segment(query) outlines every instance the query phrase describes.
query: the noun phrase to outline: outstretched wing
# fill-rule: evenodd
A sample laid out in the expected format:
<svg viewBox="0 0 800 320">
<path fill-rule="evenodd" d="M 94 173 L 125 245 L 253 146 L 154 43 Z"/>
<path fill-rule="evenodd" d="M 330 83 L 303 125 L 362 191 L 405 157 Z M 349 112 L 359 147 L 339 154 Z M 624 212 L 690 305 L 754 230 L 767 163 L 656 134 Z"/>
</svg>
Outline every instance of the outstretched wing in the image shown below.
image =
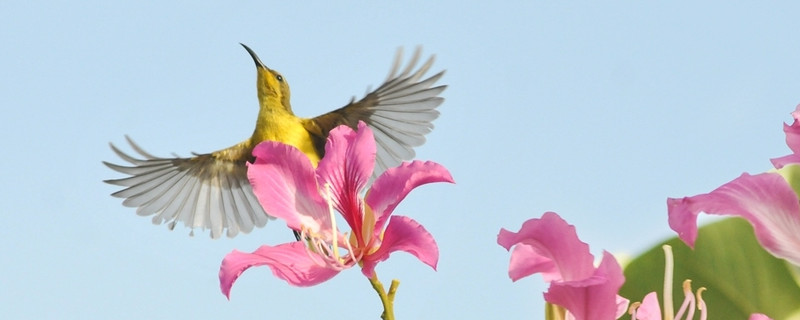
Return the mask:
<svg viewBox="0 0 800 320">
<path fill-rule="evenodd" d="M 114 152 L 132 166 L 125 166 L 103 162 L 108 167 L 130 177 L 104 181 L 111 184 L 126 188 L 112 194 L 114 197 L 124 198 L 123 205 L 137 208 L 136 213 L 141 216 L 153 216 L 153 224 L 167 223 L 170 230 L 180 221 L 191 228 L 210 229 L 212 238 L 218 238 L 225 229 L 228 237 L 232 237 L 240 232 L 249 233 L 254 226 L 263 227 L 270 218 L 261 207 L 254 195 L 246 173 L 246 164 L 251 148 L 245 146 L 246 142 L 230 148 L 209 154 L 201 154 L 186 158 L 162 158 L 151 155 L 142 149 L 126 136 L 133 150 L 145 159 L 135 158 L 121 151 L 112 144 L 110 146 Z"/>
<path fill-rule="evenodd" d="M 440 115 L 436 108 L 445 100 L 438 95 L 446 89 L 445 85 L 433 86 L 444 74 L 443 70 L 421 81 L 434 62 L 434 55 L 414 71 L 421 54 L 421 48 L 417 48 L 407 67 L 398 74 L 402 61 L 402 49 L 398 49 L 393 66 L 386 80 L 376 89 L 357 102 L 353 99 L 349 104 L 336 110 L 306 121 L 306 127 L 313 137 L 316 149 L 324 151 L 324 145 L 330 130 L 339 125 L 345 124 L 356 130 L 358 121 L 364 121 L 373 131 L 377 144 L 377 157 L 374 178 L 388 168 L 396 166 L 404 160 L 414 159 L 415 154 L 414 147 L 422 145 L 425 141 L 425 135 L 433 129 L 432 121 Z"/>
</svg>

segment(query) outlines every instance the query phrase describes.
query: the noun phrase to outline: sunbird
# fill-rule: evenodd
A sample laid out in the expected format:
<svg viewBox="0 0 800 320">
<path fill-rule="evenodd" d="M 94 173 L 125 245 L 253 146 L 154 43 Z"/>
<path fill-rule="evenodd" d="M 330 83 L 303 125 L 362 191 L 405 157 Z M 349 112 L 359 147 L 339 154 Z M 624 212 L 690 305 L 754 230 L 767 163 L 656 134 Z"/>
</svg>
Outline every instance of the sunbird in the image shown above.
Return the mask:
<svg viewBox="0 0 800 320">
<path fill-rule="evenodd" d="M 283 75 L 265 65 L 251 48 L 240 43 L 253 59 L 256 67 L 256 82 L 259 111 L 254 131 L 251 137 L 231 147 L 206 154 L 195 154 L 190 157 L 156 157 L 146 152 L 126 135 L 126 140 L 143 159 L 130 156 L 110 143 L 111 150 L 131 166 L 125 166 L 103 162 L 109 168 L 130 176 L 104 181 L 110 184 L 125 187 L 111 196 L 122 198 L 124 206 L 137 208 L 136 213 L 141 216 L 153 215 L 152 222 L 156 224 L 166 223 L 171 231 L 179 221 L 192 228 L 210 229 L 210 238 L 218 239 L 225 230 L 227 237 L 235 237 L 239 232 L 248 233 L 255 227 L 263 227 L 271 218 L 259 204 L 248 181 L 246 163 L 253 161 L 252 151 L 257 144 L 264 141 L 277 141 L 296 147 L 306 155 L 315 166 L 324 155 L 324 146 L 330 130 L 342 124 L 356 129 L 359 121 L 364 121 L 373 131 L 377 146 L 375 176 L 405 160 L 411 160 L 415 155 L 413 148 L 425 143 L 425 135 L 433 129 L 432 121 L 440 115 L 436 109 L 445 100 L 439 95 L 446 89 L 446 85 L 433 86 L 445 74 L 443 70 L 430 77 L 423 78 L 434 62 L 433 55 L 415 71 L 422 49 L 417 49 L 406 67 L 401 71 L 402 49 L 398 49 L 393 65 L 387 78 L 377 89 L 370 91 L 357 102 L 354 97 L 345 106 L 313 118 L 302 118 L 295 115 L 291 107 L 289 83 Z"/>
</svg>

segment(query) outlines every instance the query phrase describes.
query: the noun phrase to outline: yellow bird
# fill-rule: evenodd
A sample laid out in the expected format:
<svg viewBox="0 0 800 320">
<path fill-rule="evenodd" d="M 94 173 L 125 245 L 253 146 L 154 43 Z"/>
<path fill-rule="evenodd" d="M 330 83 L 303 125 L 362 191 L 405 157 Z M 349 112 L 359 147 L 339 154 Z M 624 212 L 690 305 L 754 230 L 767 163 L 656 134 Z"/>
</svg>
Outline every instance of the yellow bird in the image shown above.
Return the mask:
<svg viewBox="0 0 800 320">
<path fill-rule="evenodd" d="M 131 166 L 125 166 L 104 162 L 108 167 L 130 177 L 104 181 L 125 188 L 111 195 L 124 199 L 123 205 L 137 208 L 136 213 L 142 216 L 154 215 L 153 224 L 167 223 L 171 231 L 179 221 L 191 228 L 210 229 L 211 238 L 218 238 L 225 231 L 228 237 L 233 237 L 240 232 L 249 233 L 255 227 L 263 227 L 271 217 L 261 207 L 254 195 L 246 174 L 246 163 L 253 161 L 252 150 L 261 141 L 277 141 L 294 146 L 306 154 L 316 166 L 324 154 L 324 147 L 329 131 L 339 125 L 344 124 L 356 129 L 358 121 L 364 121 L 373 131 L 377 143 L 376 176 L 388 168 L 413 158 L 415 154 L 413 148 L 425 142 L 425 135 L 433 129 L 432 121 L 440 115 L 436 109 L 444 100 L 438 95 L 446 89 L 445 85 L 434 86 L 443 75 L 444 71 L 423 79 L 433 63 L 433 55 L 415 71 L 421 53 L 419 47 L 404 70 L 398 73 L 402 60 L 402 50 L 398 50 L 393 66 L 384 83 L 357 102 L 354 98 L 345 106 L 314 118 L 301 118 L 296 116 L 291 109 L 289 83 L 280 73 L 267 67 L 249 47 L 242 44 L 256 64 L 259 111 L 254 132 L 250 138 L 231 147 L 207 154 L 196 154 L 187 158 L 161 158 L 147 153 L 126 136 L 133 150 L 145 159 L 139 159 L 128 155 L 111 144 L 112 150 Z"/>
</svg>

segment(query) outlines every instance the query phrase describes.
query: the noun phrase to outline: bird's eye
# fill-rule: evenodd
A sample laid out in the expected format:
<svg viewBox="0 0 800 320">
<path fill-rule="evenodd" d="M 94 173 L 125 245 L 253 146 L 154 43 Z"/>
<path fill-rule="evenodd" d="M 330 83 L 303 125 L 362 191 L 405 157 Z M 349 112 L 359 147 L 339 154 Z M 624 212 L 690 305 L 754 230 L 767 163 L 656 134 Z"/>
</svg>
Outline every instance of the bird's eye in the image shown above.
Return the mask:
<svg viewBox="0 0 800 320">
<path fill-rule="evenodd" d="M 283 77 L 280 75 L 276 75 L 276 79 L 280 82 L 283 82 Z"/>
</svg>

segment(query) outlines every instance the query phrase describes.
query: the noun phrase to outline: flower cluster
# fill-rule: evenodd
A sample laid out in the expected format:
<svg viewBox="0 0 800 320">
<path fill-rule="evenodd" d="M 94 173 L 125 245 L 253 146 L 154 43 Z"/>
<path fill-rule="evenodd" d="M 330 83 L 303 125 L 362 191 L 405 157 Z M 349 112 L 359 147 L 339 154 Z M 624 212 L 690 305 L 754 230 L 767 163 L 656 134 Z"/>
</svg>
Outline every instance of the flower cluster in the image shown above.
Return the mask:
<svg viewBox="0 0 800 320">
<path fill-rule="evenodd" d="M 512 250 L 508 273 L 512 281 L 534 274 L 539 273 L 549 285 L 548 291 L 544 293 L 544 299 L 549 303 L 557 306 L 557 319 L 594 320 L 609 320 L 618 319 L 626 313 L 631 314 L 631 318 L 640 320 L 683 319 L 688 320 L 693 319 L 696 310 L 700 312 L 700 319 L 706 319 L 708 308 L 700 295 L 706 288 L 700 288 L 696 293 L 692 292 L 690 280 L 684 281 L 683 289 L 685 298 L 677 313 L 672 312 L 671 287 L 664 288 L 664 318 L 655 292 L 648 293 L 642 301 L 629 304 L 629 300 L 617 294 L 625 279 L 619 264 L 611 254 L 604 252 L 602 260 L 596 268 L 593 264 L 594 258 L 589 250 L 589 246 L 578 238 L 575 228 L 553 212 L 547 212 L 540 218 L 535 218 L 524 222 L 519 232 L 512 232 L 502 228 L 497 237 L 498 244 L 508 250 Z M 672 255 L 670 246 L 665 246 L 666 261 L 665 272 L 665 284 L 672 284 Z M 751 320 L 763 320 L 769 318 L 761 314 L 752 314 Z"/>
</svg>

